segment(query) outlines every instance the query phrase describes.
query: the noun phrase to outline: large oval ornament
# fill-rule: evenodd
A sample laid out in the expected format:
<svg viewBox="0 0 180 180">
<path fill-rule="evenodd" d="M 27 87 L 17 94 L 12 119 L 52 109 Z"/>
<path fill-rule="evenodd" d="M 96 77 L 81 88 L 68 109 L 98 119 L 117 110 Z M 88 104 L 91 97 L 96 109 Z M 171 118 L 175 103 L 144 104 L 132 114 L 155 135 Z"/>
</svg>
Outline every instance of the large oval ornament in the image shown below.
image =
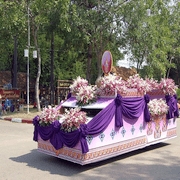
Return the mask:
<svg viewBox="0 0 180 180">
<path fill-rule="evenodd" d="M 111 71 L 111 70 L 113 63 L 112 55 L 110 51 L 105 51 L 102 57 L 102 59 L 101 63 L 102 69 L 105 75 L 108 75 Z"/>
</svg>

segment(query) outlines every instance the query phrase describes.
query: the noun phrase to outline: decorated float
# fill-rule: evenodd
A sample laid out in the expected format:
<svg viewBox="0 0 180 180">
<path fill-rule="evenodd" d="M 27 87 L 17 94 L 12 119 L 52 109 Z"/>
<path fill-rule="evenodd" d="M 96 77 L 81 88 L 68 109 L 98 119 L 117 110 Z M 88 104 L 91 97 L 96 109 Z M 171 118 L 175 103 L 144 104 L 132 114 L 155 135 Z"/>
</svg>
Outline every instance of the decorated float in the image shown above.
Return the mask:
<svg viewBox="0 0 180 180">
<path fill-rule="evenodd" d="M 83 165 L 104 160 L 113 157 L 154 144 L 168 140 L 177 136 L 176 119 L 180 114 L 177 107 L 176 86 L 172 79 L 162 79 L 159 83 L 152 79 L 143 79 L 137 74 L 132 76 L 125 82 L 122 78 L 114 74 L 111 74 L 112 60 L 112 56 L 109 51 L 105 51 L 102 58 L 102 63 L 103 75 L 97 79 L 96 86 L 89 85 L 87 80 L 80 77 L 74 80 L 72 85 L 70 86 L 71 92 L 66 101 L 62 102 L 57 108 L 44 108 L 41 115 L 37 116 L 33 119 L 34 129 L 34 135 L 33 139 L 38 143 L 38 150 L 43 153 Z"/>
</svg>

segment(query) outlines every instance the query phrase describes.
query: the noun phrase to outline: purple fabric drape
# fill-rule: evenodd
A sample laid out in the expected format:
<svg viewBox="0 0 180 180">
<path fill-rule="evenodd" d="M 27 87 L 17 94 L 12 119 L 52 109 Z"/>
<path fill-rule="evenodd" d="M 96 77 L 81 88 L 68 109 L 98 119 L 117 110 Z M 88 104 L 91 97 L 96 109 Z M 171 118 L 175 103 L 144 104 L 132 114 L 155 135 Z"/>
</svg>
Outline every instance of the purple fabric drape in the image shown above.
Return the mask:
<svg viewBox="0 0 180 180">
<path fill-rule="evenodd" d="M 71 96 L 71 93 L 68 93 L 67 98 L 68 100 Z"/>
<path fill-rule="evenodd" d="M 62 101 L 56 108 L 56 110 L 60 110 L 60 109 L 62 106 Z"/>
<path fill-rule="evenodd" d="M 144 118 L 146 122 L 149 122 L 150 120 L 150 113 L 148 108 L 148 104 L 150 100 L 149 94 L 148 96 L 147 93 L 144 97 L 145 102 L 144 113 Z"/>
<path fill-rule="evenodd" d="M 170 119 L 175 117 L 179 117 L 179 113 L 177 103 L 177 97 L 175 94 L 174 96 L 166 95 L 165 97 L 167 105 L 169 106 L 169 110 L 167 114 L 167 119 Z"/>
<path fill-rule="evenodd" d="M 175 118 L 176 117 L 179 117 L 179 112 L 178 103 L 177 105 L 178 101 L 176 93 L 175 95 L 172 96 L 175 98 L 176 104 L 175 102 L 176 108 L 176 109 L 174 113 Z"/>
<path fill-rule="evenodd" d="M 34 136 L 33 140 L 36 141 L 38 141 L 38 132 L 40 136 L 44 141 L 49 140 L 50 140 L 51 144 L 56 148 L 54 149 L 59 149 L 63 147 L 63 145 L 65 145 L 69 147 L 74 147 L 78 142 L 80 138 L 79 137 L 80 135 L 79 130 L 74 131 L 70 133 L 66 133 L 60 130 L 61 126 L 61 125 L 58 120 L 54 122 L 48 126 L 43 127 L 38 124 L 38 120 L 36 117 L 33 119 L 33 123 L 35 127 L 34 132 Z"/>
<path fill-rule="evenodd" d="M 47 140 L 50 139 L 51 144 L 57 149 L 58 149 L 62 148 L 64 144 L 65 145 L 69 147 L 74 147 L 80 140 L 82 149 L 82 153 L 86 153 L 89 151 L 86 139 L 87 134 L 88 135 L 94 135 L 99 134 L 104 131 L 112 120 L 115 115 L 115 123 L 116 127 L 120 127 L 119 128 L 123 126 L 123 122 L 122 115 L 130 119 L 139 118 L 143 111 L 148 114 L 145 118 L 146 121 L 149 121 L 150 117 L 149 112 L 147 106 L 148 101 L 149 103 L 149 98 L 148 96 L 142 97 L 136 97 L 122 98 L 122 96 L 118 94 L 114 101 L 112 102 L 95 116 L 90 122 L 86 124 L 82 124 L 78 130 L 68 133 L 62 132 L 64 131 L 60 130 L 61 125 L 58 120 L 54 122 L 54 123 L 47 127 L 41 127 L 38 123 L 38 118 L 36 117 L 34 118 L 33 123 L 35 127 L 34 130 L 34 138 L 33 138 L 36 142 L 38 139 L 38 132 L 39 134 L 43 140 Z"/>
<path fill-rule="evenodd" d="M 39 121 L 37 120 L 39 120 L 38 116 L 37 116 L 33 118 L 34 131 L 33 135 L 33 139 L 34 141 L 38 141 L 38 131 Z"/>
<path fill-rule="evenodd" d="M 122 119 L 122 115 L 130 119 L 132 119 L 139 118 L 143 111 L 144 111 L 144 118 L 146 122 L 149 122 L 150 120 L 150 113 L 148 108 L 147 105 L 148 104 L 150 99 L 149 96 L 150 95 L 145 95 L 144 98 L 140 97 L 135 97 L 137 98 L 132 97 L 128 98 L 122 98 L 122 96 L 118 95 L 117 96 L 116 100 L 115 98 L 116 110 L 115 119 L 116 123 L 116 127 L 122 127 L 123 125 Z"/>
</svg>

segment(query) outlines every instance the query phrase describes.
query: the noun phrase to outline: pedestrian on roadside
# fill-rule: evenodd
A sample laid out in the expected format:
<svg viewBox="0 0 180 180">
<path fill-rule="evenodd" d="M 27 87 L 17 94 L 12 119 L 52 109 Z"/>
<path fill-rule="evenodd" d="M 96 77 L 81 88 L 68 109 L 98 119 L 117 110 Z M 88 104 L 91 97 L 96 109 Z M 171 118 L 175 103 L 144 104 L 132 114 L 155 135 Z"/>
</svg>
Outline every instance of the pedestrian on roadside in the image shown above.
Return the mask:
<svg viewBox="0 0 180 180">
<path fill-rule="evenodd" d="M 5 103 L 3 101 L 2 103 L 2 114 L 7 114 L 6 109 Z"/>
<path fill-rule="evenodd" d="M 10 111 L 11 102 L 10 101 L 8 98 L 6 98 L 5 103 L 6 111 Z"/>
<path fill-rule="evenodd" d="M 1 117 L 3 112 L 2 111 L 2 102 L 0 100 L 0 115 Z"/>
</svg>

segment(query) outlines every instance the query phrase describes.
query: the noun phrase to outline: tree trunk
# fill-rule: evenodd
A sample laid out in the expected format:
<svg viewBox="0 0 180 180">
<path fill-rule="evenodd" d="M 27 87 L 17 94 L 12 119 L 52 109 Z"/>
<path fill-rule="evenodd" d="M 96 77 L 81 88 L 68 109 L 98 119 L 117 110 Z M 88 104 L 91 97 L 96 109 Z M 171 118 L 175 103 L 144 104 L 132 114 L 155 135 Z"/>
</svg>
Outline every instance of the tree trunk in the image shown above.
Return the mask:
<svg viewBox="0 0 180 180">
<path fill-rule="evenodd" d="M 169 78 L 169 76 L 171 68 L 168 68 L 166 78 Z M 169 61 L 171 65 L 173 57 L 170 57 L 170 61 Z"/>
<path fill-rule="evenodd" d="M 94 45 L 97 58 L 97 64 L 98 72 L 98 76 L 99 78 L 102 74 L 101 59 L 102 59 L 103 51 L 104 47 L 102 41 L 102 31 L 101 29 L 99 33 L 98 31 L 99 35 L 99 39 L 100 37 L 99 42 L 99 43 L 98 45 L 95 39 L 94 41 Z"/>
<path fill-rule="evenodd" d="M 41 57 L 40 50 L 38 46 L 38 39 L 37 34 L 38 28 L 36 27 L 33 28 L 34 41 L 35 47 L 37 50 L 37 55 L 38 63 L 37 67 L 38 67 L 36 79 L 35 86 L 35 96 L 37 97 L 35 97 L 37 105 L 37 109 L 39 113 L 41 110 L 39 96 L 39 82 L 41 74 Z"/>
<path fill-rule="evenodd" d="M 35 88 L 36 101 L 37 105 L 38 112 L 41 111 L 40 103 L 39 96 L 39 82 L 41 74 L 41 57 L 40 50 L 37 45 L 37 53 L 38 57 L 37 55 L 38 59 L 38 70 L 36 79 Z"/>
<path fill-rule="evenodd" d="M 92 58 L 92 44 L 90 43 L 88 47 L 88 55 L 87 59 L 88 57 L 87 61 L 87 65 L 86 78 L 90 84 L 91 80 L 91 72 Z"/>
<path fill-rule="evenodd" d="M 12 88 L 17 88 L 17 36 L 14 36 L 14 50 L 13 61 L 12 76 Z"/>
<path fill-rule="evenodd" d="M 54 91 L 54 34 L 52 31 L 51 42 L 51 66 L 50 81 L 50 85 L 51 83 L 50 88 L 50 101 L 51 105 L 55 105 L 55 103 L 54 99 L 55 101 L 54 96 L 55 98 Z"/>
</svg>

